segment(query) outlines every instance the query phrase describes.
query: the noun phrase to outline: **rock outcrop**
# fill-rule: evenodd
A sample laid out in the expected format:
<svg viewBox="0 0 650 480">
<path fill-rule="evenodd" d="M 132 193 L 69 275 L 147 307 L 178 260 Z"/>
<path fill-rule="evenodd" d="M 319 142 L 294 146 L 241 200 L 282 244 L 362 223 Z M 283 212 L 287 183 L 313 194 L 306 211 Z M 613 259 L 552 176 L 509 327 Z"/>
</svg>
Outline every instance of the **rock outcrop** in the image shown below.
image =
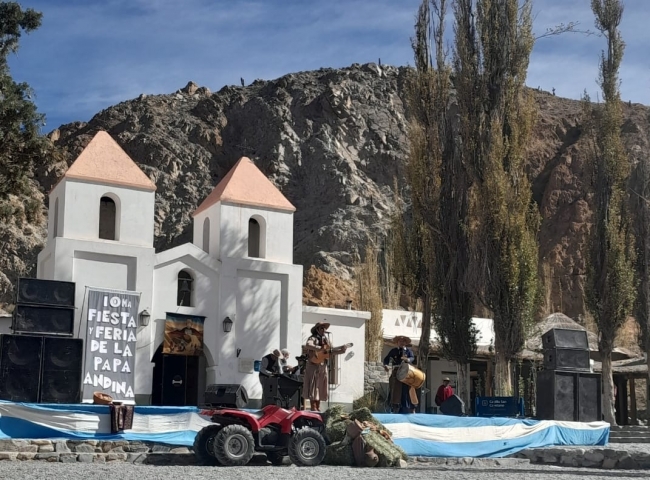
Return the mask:
<svg viewBox="0 0 650 480">
<path fill-rule="evenodd" d="M 247 87 L 227 86 L 214 93 L 191 82 L 173 94 L 143 96 L 115 105 L 97 114 L 90 122 L 63 125 L 49 137 L 67 152 L 67 160 L 40 168 L 35 179 L 46 193 L 99 129 L 108 131 L 157 185 L 155 245 L 159 251 L 191 240 L 191 213 L 241 156 L 249 156 L 296 207 L 294 241 L 295 261 L 308 268 L 312 265 L 345 281 L 351 279 L 352 269 L 368 241 L 383 237 L 395 204 L 395 196 L 408 196 L 403 174 L 408 152 L 408 114 L 404 100 L 409 69 L 369 64 L 344 68 L 295 73 L 270 81 L 256 81 Z M 581 103 L 535 91 L 540 116 L 529 151 L 529 168 L 533 179 L 534 197 L 543 215 L 540 256 L 549 293 L 546 308 L 565 312 L 574 319 L 584 311 L 583 294 L 585 259 L 582 252 L 590 226 L 591 202 L 588 166 L 590 158 L 581 127 Z M 623 130 L 628 148 L 637 155 L 648 154 L 646 107 L 626 104 Z M 43 226 L 35 228 L 35 239 L 43 239 Z M 40 249 L 38 241 L 23 248 Z M 311 293 L 310 304 L 320 303 Z M 5 251 L 4 255 L 18 255 L 17 251 Z M 33 250 L 23 258 L 34 259 Z"/>
</svg>

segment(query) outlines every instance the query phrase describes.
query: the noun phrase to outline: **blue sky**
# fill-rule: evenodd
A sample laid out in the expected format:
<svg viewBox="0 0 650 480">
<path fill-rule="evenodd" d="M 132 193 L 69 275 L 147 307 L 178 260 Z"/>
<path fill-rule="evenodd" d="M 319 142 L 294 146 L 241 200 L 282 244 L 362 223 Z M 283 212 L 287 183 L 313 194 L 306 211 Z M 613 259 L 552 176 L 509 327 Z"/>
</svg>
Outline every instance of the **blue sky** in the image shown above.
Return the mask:
<svg viewBox="0 0 650 480">
<path fill-rule="evenodd" d="M 34 89 L 39 110 L 47 115 L 46 132 L 70 121 L 87 121 L 102 109 L 141 94 L 170 93 L 184 86 L 190 80 L 216 91 L 226 84 L 239 84 L 241 76 L 249 83 L 256 79 L 274 79 L 288 73 L 328 67 L 344 67 L 354 63 L 376 62 L 379 57 L 384 64 L 404 65 L 413 63 L 410 45 L 415 13 L 421 0 L 39 0 L 22 0 L 21 5 L 44 12 L 43 24 L 40 29 L 22 38 L 20 51 L 10 62 L 14 79 L 29 83 Z M 594 99 L 599 91 L 596 82 L 599 55 L 605 41 L 601 36 L 566 35 L 538 40 L 532 56 L 527 84 L 578 99 L 586 87 Z M 622 98 L 650 105 L 650 0 L 627 0 L 622 29 L 627 46 L 621 72 Z M 534 5 L 536 34 L 543 33 L 547 27 L 578 20 L 581 28 L 594 30 L 589 0 L 537 0 Z"/>
</svg>

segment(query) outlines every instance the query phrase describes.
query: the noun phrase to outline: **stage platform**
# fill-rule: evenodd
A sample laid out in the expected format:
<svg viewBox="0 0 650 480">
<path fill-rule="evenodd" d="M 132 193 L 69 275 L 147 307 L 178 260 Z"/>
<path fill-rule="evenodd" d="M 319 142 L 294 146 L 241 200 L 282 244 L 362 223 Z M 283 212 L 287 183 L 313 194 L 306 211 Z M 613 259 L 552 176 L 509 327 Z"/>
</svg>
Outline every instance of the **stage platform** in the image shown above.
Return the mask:
<svg viewBox="0 0 650 480">
<path fill-rule="evenodd" d="M 577 445 L 606 445 L 609 437 L 609 424 L 604 422 L 585 423 L 526 420 L 499 418 L 454 417 L 441 415 L 419 414 L 406 415 L 396 414 L 375 414 L 376 418 L 392 432 L 395 443 L 401 446 L 409 456 L 426 457 L 505 457 L 525 449 L 552 446 Z M 196 407 L 167 407 L 135 406 L 133 428 L 118 434 L 110 434 L 110 411 L 108 406 L 87 404 L 34 404 L 0 401 L 0 440 L 17 439 L 121 440 L 160 443 L 178 446 L 192 446 L 196 433 L 210 422 L 206 412 Z"/>
</svg>

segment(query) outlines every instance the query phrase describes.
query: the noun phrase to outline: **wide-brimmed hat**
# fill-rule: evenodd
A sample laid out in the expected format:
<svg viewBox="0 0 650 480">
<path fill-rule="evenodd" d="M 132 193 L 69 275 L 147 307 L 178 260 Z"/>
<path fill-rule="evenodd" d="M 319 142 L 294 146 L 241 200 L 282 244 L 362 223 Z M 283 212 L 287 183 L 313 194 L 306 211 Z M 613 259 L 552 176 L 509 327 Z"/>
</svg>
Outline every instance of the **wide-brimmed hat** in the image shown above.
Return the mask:
<svg viewBox="0 0 650 480">
<path fill-rule="evenodd" d="M 311 333 L 315 336 L 319 327 L 324 327 L 326 331 L 327 330 L 328 330 L 330 326 L 330 323 L 326 322 L 317 322 L 311 329 Z"/>
<path fill-rule="evenodd" d="M 402 335 L 398 335 L 393 338 L 392 342 L 396 344 L 401 340 L 405 340 L 408 346 L 409 345 L 411 344 L 411 340 L 409 337 Z"/>
</svg>

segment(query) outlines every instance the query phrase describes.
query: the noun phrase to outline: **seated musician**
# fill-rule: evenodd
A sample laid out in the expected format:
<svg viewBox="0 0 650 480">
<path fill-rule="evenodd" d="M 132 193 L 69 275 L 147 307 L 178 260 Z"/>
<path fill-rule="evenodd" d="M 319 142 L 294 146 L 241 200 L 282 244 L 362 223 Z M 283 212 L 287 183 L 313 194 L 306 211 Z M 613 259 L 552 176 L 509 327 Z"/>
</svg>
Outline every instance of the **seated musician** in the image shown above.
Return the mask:
<svg viewBox="0 0 650 480">
<path fill-rule="evenodd" d="M 396 336 L 392 342 L 398 346 L 390 350 L 388 354 L 383 360 L 384 368 L 388 372 L 392 363 L 392 371 L 389 380 L 389 392 L 391 407 L 393 413 L 415 413 L 415 405 L 413 404 L 409 395 L 409 386 L 404 384 L 398 380 L 396 376 L 399 366 L 404 362 L 413 364 L 415 359 L 413 352 L 408 346 L 411 342 L 410 338 L 405 336 Z"/>
<path fill-rule="evenodd" d="M 297 365 L 296 367 L 289 365 L 290 352 L 285 348 L 281 350 L 282 357 L 280 358 L 280 362 L 282 373 L 289 375 L 293 374 L 298 369 Z"/>
<path fill-rule="evenodd" d="M 308 339 L 304 348 L 307 352 L 308 360 L 305 370 L 303 389 L 303 399 L 310 399 L 310 407 L 312 411 L 320 411 L 320 402 L 328 400 L 328 369 L 327 360 L 319 360 L 319 354 L 329 352 L 333 355 L 343 354 L 346 350 L 347 346 L 332 348 L 325 333 L 331 324 L 324 322 L 318 322 L 311 330 L 311 335 Z"/>
</svg>

